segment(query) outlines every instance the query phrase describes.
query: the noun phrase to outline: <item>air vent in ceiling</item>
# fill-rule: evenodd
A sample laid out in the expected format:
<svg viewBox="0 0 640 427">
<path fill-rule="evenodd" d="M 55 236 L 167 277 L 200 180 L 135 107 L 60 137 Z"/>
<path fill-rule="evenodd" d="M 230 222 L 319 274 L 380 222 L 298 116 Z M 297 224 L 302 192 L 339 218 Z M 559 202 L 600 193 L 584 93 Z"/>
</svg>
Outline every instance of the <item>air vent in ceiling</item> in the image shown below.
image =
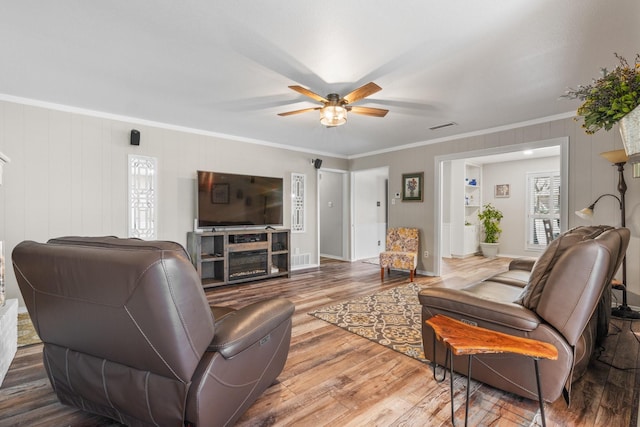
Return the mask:
<svg viewBox="0 0 640 427">
<path fill-rule="evenodd" d="M 438 130 L 446 127 L 458 125 L 454 122 L 449 122 L 447 123 L 446 123 L 434 126 L 429 128 L 431 130 Z"/>
</svg>

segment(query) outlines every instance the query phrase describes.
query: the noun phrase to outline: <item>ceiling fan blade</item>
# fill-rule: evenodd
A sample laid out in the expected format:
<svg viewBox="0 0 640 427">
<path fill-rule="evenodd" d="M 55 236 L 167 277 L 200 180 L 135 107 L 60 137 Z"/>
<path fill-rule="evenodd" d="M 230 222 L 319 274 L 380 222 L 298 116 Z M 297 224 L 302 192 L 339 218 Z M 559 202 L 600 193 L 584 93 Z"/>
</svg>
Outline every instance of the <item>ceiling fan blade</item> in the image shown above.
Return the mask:
<svg viewBox="0 0 640 427">
<path fill-rule="evenodd" d="M 346 108 L 353 113 L 365 115 L 377 117 L 385 117 L 389 110 L 376 108 L 366 107 L 355 106 Z"/>
<path fill-rule="evenodd" d="M 286 116 L 298 114 L 316 110 L 318 110 L 322 107 L 316 107 L 314 108 L 309 108 L 291 111 L 282 113 L 278 113 L 279 116 Z"/>
<path fill-rule="evenodd" d="M 373 94 L 383 89 L 372 81 L 356 89 L 345 96 L 343 98 L 344 101 L 349 104 L 353 103 L 357 101 Z"/>
<path fill-rule="evenodd" d="M 291 86 L 289 86 L 289 88 L 295 91 L 311 98 L 317 101 L 325 103 L 330 101 L 325 98 L 301 86 L 295 85 Z"/>
</svg>

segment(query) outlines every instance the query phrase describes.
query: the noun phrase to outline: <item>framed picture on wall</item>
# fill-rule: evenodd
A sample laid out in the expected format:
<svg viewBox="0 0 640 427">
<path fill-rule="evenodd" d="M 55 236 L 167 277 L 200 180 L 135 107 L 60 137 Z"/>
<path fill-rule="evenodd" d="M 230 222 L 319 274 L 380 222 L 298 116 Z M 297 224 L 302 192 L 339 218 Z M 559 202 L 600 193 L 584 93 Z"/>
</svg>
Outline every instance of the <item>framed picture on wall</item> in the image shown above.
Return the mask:
<svg viewBox="0 0 640 427">
<path fill-rule="evenodd" d="M 212 204 L 229 204 L 229 183 L 222 183 L 220 184 L 213 184 L 211 191 L 211 200 Z"/>
<path fill-rule="evenodd" d="M 414 201 L 423 202 L 424 172 L 420 172 L 418 173 L 410 173 L 402 175 L 402 201 Z"/>
<path fill-rule="evenodd" d="M 499 185 L 495 185 L 495 190 L 494 197 L 499 198 L 506 198 L 510 197 L 510 184 L 497 184 Z"/>
</svg>

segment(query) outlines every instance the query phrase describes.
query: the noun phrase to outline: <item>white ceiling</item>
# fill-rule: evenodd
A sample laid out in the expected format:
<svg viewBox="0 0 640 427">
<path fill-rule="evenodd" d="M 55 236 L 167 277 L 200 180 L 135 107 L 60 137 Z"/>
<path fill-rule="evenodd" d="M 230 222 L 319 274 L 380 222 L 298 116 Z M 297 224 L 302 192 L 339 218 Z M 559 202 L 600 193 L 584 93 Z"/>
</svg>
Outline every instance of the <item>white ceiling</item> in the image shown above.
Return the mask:
<svg viewBox="0 0 640 427">
<path fill-rule="evenodd" d="M 453 136 L 558 116 L 574 111 L 579 102 L 558 99 L 567 87 L 589 82 L 602 68 L 616 66 L 615 51 L 632 60 L 640 48 L 640 0 L 454 0 L 250 1 L 175 1 L 123 0 L 101 1 L 64 0 L 48 1 L 2 1 L 0 14 L 0 99 L 52 103 L 261 142 L 290 146 L 306 151 L 349 157 L 411 144 L 442 140 Z M 315 102 L 287 88 L 298 84 L 324 96 L 333 91 L 343 95 L 372 80 L 384 89 L 355 105 L 390 109 L 384 119 L 350 114 L 347 125 L 335 128 L 321 127 L 317 111 L 282 118 L 276 113 L 316 106 Z M 432 132 L 430 127 L 452 121 L 458 125 Z"/>
</svg>

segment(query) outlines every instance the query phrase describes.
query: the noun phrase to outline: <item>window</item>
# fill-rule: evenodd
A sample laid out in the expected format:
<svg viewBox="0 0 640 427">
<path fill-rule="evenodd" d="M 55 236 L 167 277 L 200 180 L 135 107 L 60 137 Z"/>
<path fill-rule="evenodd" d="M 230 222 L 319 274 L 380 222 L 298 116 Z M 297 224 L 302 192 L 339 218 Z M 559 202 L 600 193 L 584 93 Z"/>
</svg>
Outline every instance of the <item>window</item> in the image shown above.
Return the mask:
<svg viewBox="0 0 640 427">
<path fill-rule="evenodd" d="M 292 173 L 291 176 L 292 202 L 292 211 L 291 228 L 292 232 L 305 232 L 305 175 L 303 174 Z"/>
<path fill-rule="evenodd" d="M 157 238 L 157 159 L 153 157 L 149 157 L 134 155 L 129 155 L 128 182 L 129 237 L 153 240 Z"/>
<path fill-rule="evenodd" d="M 560 175 L 558 171 L 553 172 L 537 173 L 527 173 L 527 249 L 544 249 L 553 237 L 558 235 L 560 231 Z M 545 222 L 550 223 L 550 227 L 549 238 L 545 232 Z"/>
</svg>

